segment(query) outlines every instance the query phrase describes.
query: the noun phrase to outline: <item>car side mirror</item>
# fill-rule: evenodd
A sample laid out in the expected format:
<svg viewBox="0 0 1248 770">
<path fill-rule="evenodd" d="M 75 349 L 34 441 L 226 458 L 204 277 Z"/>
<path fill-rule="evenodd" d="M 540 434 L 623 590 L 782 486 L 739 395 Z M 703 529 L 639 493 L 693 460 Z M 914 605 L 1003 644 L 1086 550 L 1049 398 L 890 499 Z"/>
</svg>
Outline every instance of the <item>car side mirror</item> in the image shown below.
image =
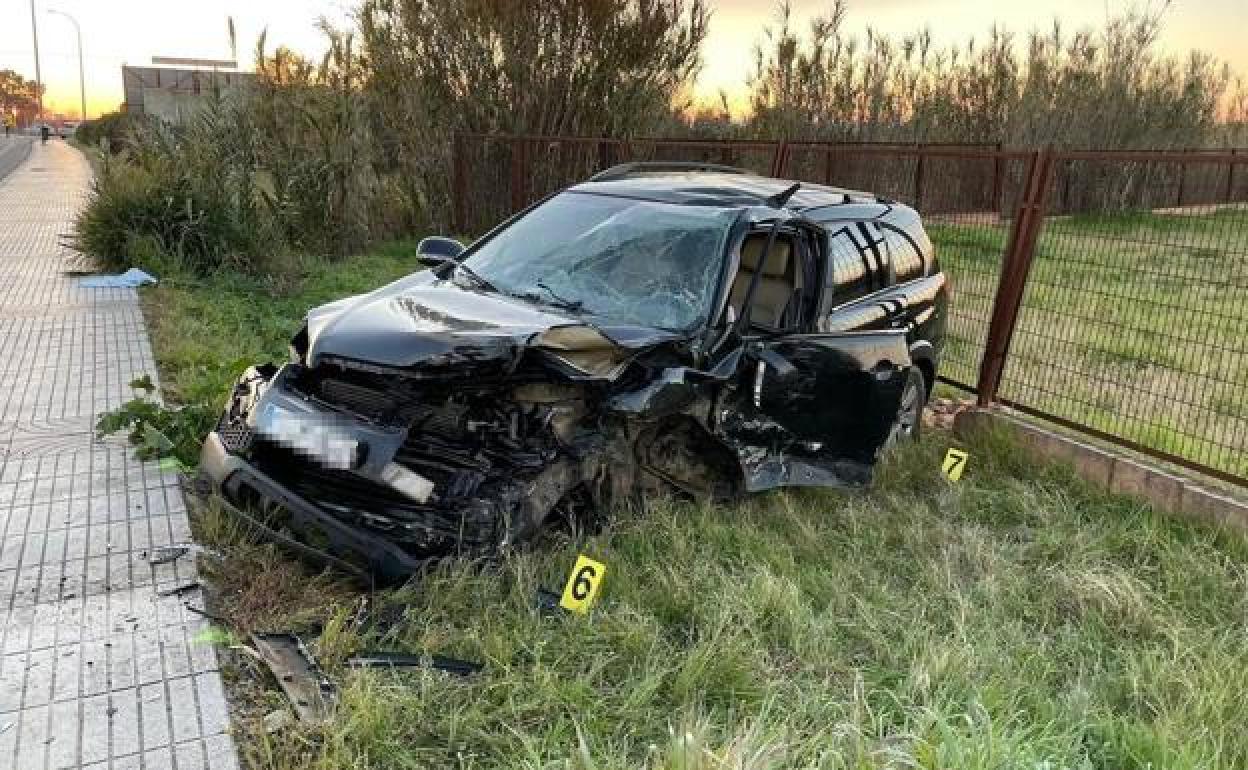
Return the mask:
<svg viewBox="0 0 1248 770">
<path fill-rule="evenodd" d="M 449 262 L 457 262 L 459 256 L 464 252 L 464 246 L 455 239 L 441 236 L 431 236 L 423 238 L 418 244 L 416 251 L 417 258 L 423 263 L 431 267 L 441 266 Z"/>
</svg>

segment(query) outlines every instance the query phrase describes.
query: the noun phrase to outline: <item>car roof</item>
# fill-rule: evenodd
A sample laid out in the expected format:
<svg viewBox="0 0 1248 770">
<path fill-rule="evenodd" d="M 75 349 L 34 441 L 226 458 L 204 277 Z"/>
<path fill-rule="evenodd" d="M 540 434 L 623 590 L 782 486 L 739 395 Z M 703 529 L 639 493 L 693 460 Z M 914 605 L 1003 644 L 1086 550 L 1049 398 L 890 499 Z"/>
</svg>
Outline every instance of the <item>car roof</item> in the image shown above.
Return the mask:
<svg viewBox="0 0 1248 770">
<path fill-rule="evenodd" d="M 648 170 L 638 169 L 607 178 L 593 179 L 569 187 L 568 191 L 620 196 L 676 204 L 761 208 L 807 216 L 817 221 L 841 218 L 852 213 L 852 217 L 871 219 L 885 217 L 896 209 L 906 207 L 868 192 L 800 181 L 800 186 L 782 205 L 777 206 L 766 200 L 787 190 L 799 181 L 780 179 L 731 170 Z"/>
</svg>

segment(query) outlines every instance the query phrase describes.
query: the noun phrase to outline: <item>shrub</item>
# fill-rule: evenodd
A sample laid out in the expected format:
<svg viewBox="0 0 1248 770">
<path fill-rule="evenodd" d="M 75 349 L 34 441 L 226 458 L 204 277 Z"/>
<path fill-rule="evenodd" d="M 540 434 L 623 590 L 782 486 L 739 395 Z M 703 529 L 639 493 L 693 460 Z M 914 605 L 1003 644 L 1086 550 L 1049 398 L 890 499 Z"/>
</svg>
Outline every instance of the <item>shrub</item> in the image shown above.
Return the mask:
<svg viewBox="0 0 1248 770">
<path fill-rule="evenodd" d="M 391 223 L 416 219 L 411 213 L 397 217 L 382 198 L 397 187 L 392 180 L 380 179 L 361 92 L 364 75 L 351 36 L 325 27 L 331 49 L 318 66 L 280 47 L 272 57 L 266 55 L 263 36 L 257 50 L 257 82 L 252 87 L 209 96 L 203 108 L 183 125 L 174 126 L 158 120 L 109 116 L 88 128 L 83 140 L 103 150 L 93 192 L 76 228 L 76 247 L 110 269 L 132 264 L 140 253 L 150 259 L 153 245 L 162 265 L 180 264 L 200 274 L 223 267 L 263 271 L 273 258 L 295 253 L 342 256 L 389 232 Z"/>
<path fill-rule="evenodd" d="M 152 258 L 152 243 L 164 259 L 159 267 L 168 267 L 172 261 L 200 274 L 224 266 L 247 268 L 285 247 L 272 237 L 274 226 L 256 198 L 253 167 L 245 135 L 233 134 L 229 127 L 238 125 L 239 111 L 247 107 L 220 100 L 210 105 L 187 126 L 178 128 L 155 121 L 133 129 L 130 147 L 117 155 L 102 154 L 87 205 L 76 222 L 73 246 L 108 268 L 121 268 L 134 264 L 136 257 Z"/>
<path fill-rule="evenodd" d="M 363 0 L 358 16 L 364 52 L 369 69 L 365 92 L 382 153 L 381 166 L 405 187 L 404 199 L 432 207 L 430 218 L 446 223 L 448 216 L 451 135 L 456 131 L 553 135 L 622 136 L 645 134 L 660 126 L 676 101 L 686 94 L 700 65 L 700 49 L 708 28 L 709 13 L 702 0 L 548 0 L 540 3 L 468 2 L 461 0 Z"/>
<path fill-rule="evenodd" d="M 112 112 L 95 119 L 81 123 L 74 135 L 76 141 L 85 147 L 114 154 L 133 149 L 135 133 L 151 123 L 153 119 L 144 115 L 124 112 Z"/>
<path fill-rule="evenodd" d="M 266 54 L 263 36 L 256 49 L 258 81 L 250 96 L 245 121 L 257 168 L 261 169 L 259 192 L 284 240 L 298 251 L 340 256 L 390 231 L 391 220 L 382 201 L 384 188 L 378 172 L 374 138 L 368 124 L 362 87 L 367 74 L 356 51 L 354 36 L 321 24 L 330 49 L 318 65 L 280 46 L 271 57 Z"/>
</svg>

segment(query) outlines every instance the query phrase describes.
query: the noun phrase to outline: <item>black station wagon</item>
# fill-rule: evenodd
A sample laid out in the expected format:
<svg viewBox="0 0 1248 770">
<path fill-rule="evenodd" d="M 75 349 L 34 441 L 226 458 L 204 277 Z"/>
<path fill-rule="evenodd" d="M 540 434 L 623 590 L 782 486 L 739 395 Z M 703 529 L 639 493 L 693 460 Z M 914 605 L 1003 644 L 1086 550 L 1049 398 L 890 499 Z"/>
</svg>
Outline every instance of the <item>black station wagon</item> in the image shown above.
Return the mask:
<svg viewBox="0 0 1248 770">
<path fill-rule="evenodd" d="M 716 500 L 784 486 L 862 486 L 889 443 L 918 431 L 923 406 L 937 374 L 945 331 L 947 285 L 916 211 L 872 194 L 756 176 L 736 169 L 698 164 L 625 164 L 550 196 L 503 223 L 465 249 L 448 238 L 427 238 L 418 249 L 427 269 L 371 292 L 314 308 L 292 340 L 289 363 L 253 367 L 237 382 L 217 429 L 207 438 L 200 467 L 215 490 L 274 536 L 327 554 L 335 564 L 399 579 L 432 560 L 450 555 L 486 555 L 531 537 L 549 523 L 643 502 L 647 495 L 664 492 Z"/>
</svg>

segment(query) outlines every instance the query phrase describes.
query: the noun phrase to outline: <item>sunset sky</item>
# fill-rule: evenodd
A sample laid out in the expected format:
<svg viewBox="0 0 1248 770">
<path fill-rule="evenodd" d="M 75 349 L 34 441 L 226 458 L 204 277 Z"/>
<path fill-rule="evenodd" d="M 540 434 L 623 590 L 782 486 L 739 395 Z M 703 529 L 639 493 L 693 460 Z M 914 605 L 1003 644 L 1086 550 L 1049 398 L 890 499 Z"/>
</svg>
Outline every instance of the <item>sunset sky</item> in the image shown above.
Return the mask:
<svg viewBox="0 0 1248 770">
<path fill-rule="evenodd" d="M 90 114 L 115 109 L 121 100 L 121 64 L 148 64 L 153 55 L 208 58 L 230 58 L 225 18 L 232 16 L 239 34 L 239 60 L 249 67 L 257 34 L 267 26 L 270 46 L 280 43 L 314 55 L 324 49 L 314 23 L 321 16 L 344 22 L 355 3 L 349 0 L 37 0 L 42 72 L 50 111 L 78 112 L 77 57 L 72 23 L 45 10 L 52 7 L 75 16 L 82 25 L 88 106 Z M 937 43 L 946 44 L 984 36 L 994 20 L 1019 34 L 1037 27 L 1047 27 L 1056 16 L 1069 28 L 1100 24 L 1106 16 L 1131 5 L 1117 0 L 1033 0 L 1023 3 L 994 0 L 850 0 L 849 31 L 860 32 L 868 26 L 900 34 L 929 26 Z M 753 48 L 764 27 L 776 18 L 771 0 L 708 0 L 713 12 L 710 36 L 703 51 L 705 66 L 696 92 L 708 98 L 722 88 L 735 98 L 743 91 Z M 1248 18 L 1248 0 L 1175 0 L 1169 8 L 1163 46 L 1175 53 L 1198 47 L 1228 62 L 1240 73 L 1248 73 L 1248 46 L 1242 41 Z M 14 69 L 34 78 L 29 0 L 0 0 L 0 69 Z M 793 0 L 798 23 L 828 8 L 828 0 Z"/>
</svg>

